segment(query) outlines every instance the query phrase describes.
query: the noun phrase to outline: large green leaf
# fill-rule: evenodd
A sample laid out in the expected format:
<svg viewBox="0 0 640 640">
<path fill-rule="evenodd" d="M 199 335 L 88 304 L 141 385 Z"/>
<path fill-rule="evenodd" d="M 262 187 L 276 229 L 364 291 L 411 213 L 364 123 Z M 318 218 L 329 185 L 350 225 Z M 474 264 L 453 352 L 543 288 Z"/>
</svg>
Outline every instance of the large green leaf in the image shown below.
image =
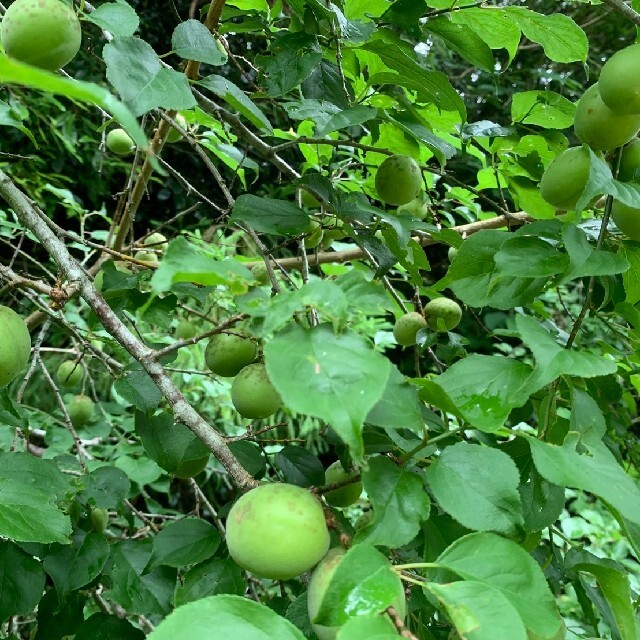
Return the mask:
<svg viewBox="0 0 640 640">
<path fill-rule="evenodd" d="M 291 202 L 269 198 L 263 198 L 248 194 L 242 194 L 236 201 L 232 214 L 229 219 L 230 222 L 245 224 L 259 232 L 278 235 L 288 234 L 293 235 L 299 234 L 305 231 L 309 225 L 309 218 L 308 214 Z"/>
<path fill-rule="evenodd" d="M 116 2 L 106 2 L 97 7 L 91 13 L 83 15 L 84 19 L 97 25 L 101 28 L 109 32 L 114 36 L 132 36 L 139 27 L 140 20 L 135 11 L 130 5 L 120 0 Z"/>
<path fill-rule="evenodd" d="M 26 553 L 13 543 L 5 540 L 0 542 L 0 622 L 4 622 L 9 616 L 30 614 L 41 599 L 45 583 L 45 573 L 40 562 Z"/>
<path fill-rule="evenodd" d="M 172 45 L 173 51 L 183 59 L 192 60 L 209 64 L 215 66 L 219 66 L 225 64 L 228 56 L 224 50 L 222 52 L 218 47 L 214 37 L 204 24 L 197 20 L 193 19 L 189 19 L 179 24 L 175 29 L 172 35 Z"/>
<path fill-rule="evenodd" d="M 494 6 L 484 6 L 482 7 L 467 7 L 464 11 L 452 12 L 451 17 L 452 22 L 466 26 L 476 34 L 492 49 L 506 49 L 511 60 L 515 55 L 521 38 L 521 30 L 513 19 L 503 10 Z"/>
<path fill-rule="evenodd" d="M 153 632 L 147 636 L 148 640 L 196 640 L 214 636 L 222 638 L 236 638 L 244 640 L 305 640 L 303 634 L 288 621 L 266 606 L 244 597 L 232 595 L 216 595 L 192 602 L 177 608 L 159 624 Z"/>
<path fill-rule="evenodd" d="M 366 416 L 382 395 L 389 375 L 390 362 L 375 350 L 360 336 L 352 332 L 336 334 L 329 325 L 321 325 L 308 330 L 293 324 L 289 329 L 277 335 L 265 347 L 265 361 L 269 377 L 289 409 L 326 420 L 351 448 L 355 459 L 361 462 L 363 453 L 362 428 Z"/>
<path fill-rule="evenodd" d="M 432 492 L 441 507 L 455 519 L 468 529 L 482 531 L 494 531 L 513 536 L 522 528 L 523 522 L 522 508 L 518 488 L 520 477 L 514 461 L 506 454 L 496 449 L 465 443 L 458 443 L 446 448 L 439 457 L 427 470 L 427 479 Z"/>
<path fill-rule="evenodd" d="M 213 558 L 205 562 L 197 565 L 190 569 L 184 576 L 176 591 L 175 598 L 175 605 L 179 606 L 208 596 L 220 594 L 234 594 L 240 596 L 245 593 L 247 586 L 247 579 L 243 570 L 231 559 Z"/>
</svg>

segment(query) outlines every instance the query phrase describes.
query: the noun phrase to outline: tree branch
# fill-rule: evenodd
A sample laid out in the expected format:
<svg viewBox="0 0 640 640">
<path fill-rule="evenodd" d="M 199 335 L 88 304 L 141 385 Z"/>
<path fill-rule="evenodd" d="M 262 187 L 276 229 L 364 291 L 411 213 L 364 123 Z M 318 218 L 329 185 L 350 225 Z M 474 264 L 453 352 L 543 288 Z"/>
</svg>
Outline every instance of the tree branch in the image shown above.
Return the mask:
<svg viewBox="0 0 640 640">
<path fill-rule="evenodd" d="M 640 14 L 634 10 L 631 6 L 625 3 L 624 0 L 603 0 L 603 3 L 608 5 L 614 9 L 614 10 L 630 20 L 637 25 L 640 25 Z"/>
</svg>

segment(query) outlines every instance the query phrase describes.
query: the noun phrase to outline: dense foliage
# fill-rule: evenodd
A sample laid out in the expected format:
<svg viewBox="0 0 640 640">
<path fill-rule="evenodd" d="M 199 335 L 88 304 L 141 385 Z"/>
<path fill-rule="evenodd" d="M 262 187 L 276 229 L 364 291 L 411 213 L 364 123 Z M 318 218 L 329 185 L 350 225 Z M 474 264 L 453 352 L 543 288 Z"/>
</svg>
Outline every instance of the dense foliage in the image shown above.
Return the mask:
<svg viewBox="0 0 640 640">
<path fill-rule="evenodd" d="M 13 0 L 0 30 L 0 197 L 0 636 L 15 640 L 184 639 L 339 640 L 544 640 L 639 637 L 640 500 L 637 402 L 640 389 L 640 231 L 639 56 L 632 45 L 640 15 L 623 1 L 323 0 L 216 0 L 209 2 Z"/>
</svg>

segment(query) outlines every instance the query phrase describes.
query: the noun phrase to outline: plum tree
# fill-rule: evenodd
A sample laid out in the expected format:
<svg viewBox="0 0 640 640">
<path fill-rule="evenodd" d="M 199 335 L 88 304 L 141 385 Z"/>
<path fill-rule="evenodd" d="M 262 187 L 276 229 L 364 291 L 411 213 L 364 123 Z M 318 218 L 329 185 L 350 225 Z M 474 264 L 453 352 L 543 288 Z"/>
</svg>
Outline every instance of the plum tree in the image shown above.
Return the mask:
<svg viewBox="0 0 640 640">
<path fill-rule="evenodd" d="M 619 113 L 626 114 L 640 114 L 640 86 L 638 86 L 637 78 L 640 73 L 640 44 L 635 43 L 617 52 L 608 59 L 601 70 L 598 82 L 602 99 L 609 108 Z"/>
<path fill-rule="evenodd" d="M 81 382 L 83 378 L 83 369 L 80 363 L 74 360 L 70 360 L 64 361 L 58 366 L 56 373 L 56 381 L 59 386 L 63 388 L 73 388 L 78 386 Z"/>
<path fill-rule="evenodd" d="M 187 320 L 181 320 L 178 324 L 175 331 L 175 335 L 177 339 L 184 340 L 193 338 L 196 334 L 196 329 L 195 325 L 191 322 Z"/>
<path fill-rule="evenodd" d="M 396 322 L 393 329 L 393 334 L 397 343 L 403 346 L 410 346 L 416 344 L 416 338 L 418 331 L 427 327 L 427 322 L 423 316 L 417 312 L 410 312 L 400 317 Z"/>
<path fill-rule="evenodd" d="M 262 419 L 271 416 L 280 408 L 282 401 L 277 391 L 270 381 L 264 364 L 256 363 L 244 367 L 233 380 L 231 391 L 232 403 L 239 414 L 248 419 Z"/>
<path fill-rule="evenodd" d="M 564 150 L 547 167 L 540 182 L 540 195 L 547 202 L 558 209 L 565 210 L 575 209 L 578 201 L 584 190 L 589 178 L 590 158 L 589 152 L 582 147 L 575 147 Z"/>
<path fill-rule="evenodd" d="M 623 148 L 617 179 L 621 181 L 629 181 L 640 178 L 640 139 L 636 138 Z"/>
<path fill-rule="evenodd" d="M 135 148 L 134 142 L 124 129 L 120 128 L 116 128 L 108 132 L 105 142 L 107 149 L 113 153 L 120 156 L 126 156 L 131 154 Z"/>
<path fill-rule="evenodd" d="M 359 480 L 339 488 L 325 493 L 324 497 L 327 503 L 335 507 L 344 508 L 356 502 L 359 498 L 362 491 L 362 484 Z M 336 461 L 329 466 L 325 472 L 325 483 L 330 484 L 345 481 L 356 476 L 358 472 L 349 472 L 345 471 L 340 461 Z"/>
<path fill-rule="evenodd" d="M 588 88 L 577 103 L 574 118 L 574 131 L 579 140 L 595 150 L 606 150 L 621 146 L 630 141 L 640 130 L 640 113 L 620 113 L 609 108 L 603 101 L 597 83 Z"/>
<path fill-rule="evenodd" d="M 418 164 L 409 156 L 395 155 L 389 157 L 382 162 L 377 171 L 375 178 L 375 186 L 379 199 L 388 204 L 397 206 L 407 204 L 416 198 L 422 187 L 422 174 Z"/>
<path fill-rule="evenodd" d="M 319 640 L 335 640 L 340 628 L 339 626 L 333 627 L 328 627 L 314 622 L 320 611 L 325 594 L 330 585 L 336 571 L 344 558 L 346 551 L 343 547 L 337 547 L 330 550 L 318 565 L 312 574 L 307 593 L 307 605 L 309 616 L 313 629 Z M 393 606 L 400 617 L 404 618 L 406 614 L 406 602 L 403 585 L 400 579 L 396 574 L 396 595 L 393 601 Z M 394 627 L 390 619 L 389 622 L 390 632 L 394 632 Z M 391 564 L 388 569 L 391 570 Z"/>
<path fill-rule="evenodd" d="M 166 250 L 168 246 L 167 238 L 163 234 L 158 232 L 154 232 L 149 235 L 144 241 L 144 245 L 152 249 L 162 251 L 162 252 Z"/>
<path fill-rule="evenodd" d="M 179 142 L 182 138 L 182 136 L 178 130 L 172 127 L 167 135 L 166 140 L 167 143 L 175 143 Z M 177 114 L 175 118 L 176 123 L 183 129 L 188 129 L 188 124 L 185 118 L 181 114 Z"/>
<path fill-rule="evenodd" d="M 631 207 L 619 201 L 615 200 L 612 206 L 611 213 L 611 218 L 621 232 L 631 239 L 636 241 L 640 241 L 640 209 Z"/>
<path fill-rule="evenodd" d="M 295 577 L 314 567 L 325 555 L 329 547 L 330 538 L 323 510 L 317 498 L 307 490 L 291 484 L 271 483 L 253 489 L 241 497 L 230 509 L 226 524 L 226 541 L 231 558 L 243 568 L 260 577 L 284 580 Z"/>
<path fill-rule="evenodd" d="M 435 331 L 449 331 L 455 328 L 460 322 L 462 315 L 462 310 L 459 304 L 455 301 L 445 297 L 441 297 L 430 301 L 424 308 L 424 315 L 429 328 Z"/>
<path fill-rule="evenodd" d="M 226 377 L 231 377 L 236 375 L 245 367 L 253 362 L 257 358 L 258 348 L 256 342 L 247 336 L 234 333 L 219 333 L 211 337 L 205 350 L 205 361 L 208 367 L 214 374 Z"/>
<path fill-rule="evenodd" d="M 69 5 L 57 0 L 16 0 L 8 8 L 2 20 L 0 39 L 7 55 L 22 62 L 47 70 L 55 71 L 63 67 L 75 57 L 81 47 L 81 26 L 75 12 Z"/>
<path fill-rule="evenodd" d="M 80 394 L 73 397 L 70 401 L 67 407 L 67 411 L 72 424 L 75 427 L 80 427 L 90 422 L 94 414 L 94 403 L 92 399 L 85 395 Z"/>
<path fill-rule="evenodd" d="M 28 363 L 31 349 L 31 339 L 29 331 L 23 319 L 13 310 L 5 306 L 0 306 L 0 388 L 7 386 Z"/>
</svg>

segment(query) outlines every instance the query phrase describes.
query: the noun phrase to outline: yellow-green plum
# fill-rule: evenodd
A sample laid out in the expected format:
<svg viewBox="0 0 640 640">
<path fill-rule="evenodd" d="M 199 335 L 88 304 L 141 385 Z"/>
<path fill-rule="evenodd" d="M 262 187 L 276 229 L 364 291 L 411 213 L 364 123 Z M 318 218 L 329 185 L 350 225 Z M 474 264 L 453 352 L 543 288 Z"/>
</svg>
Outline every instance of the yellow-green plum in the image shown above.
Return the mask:
<svg viewBox="0 0 640 640">
<path fill-rule="evenodd" d="M 81 383 L 83 376 L 83 369 L 81 364 L 74 360 L 68 360 L 61 363 L 56 372 L 56 381 L 61 388 L 72 388 L 76 387 Z"/>
<path fill-rule="evenodd" d="M 5 306 L 0 306 L 0 388 L 7 386 L 26 366 L 30 358 L 31 340 L 29 331 L 23 319 L 13 310 Z"/>
<path fill-rule="evenodd" d="M 67 411 L 72 424 L 75 427 L 80 427 L 85 425 L 93 419 L 94 411 L 94 402 L 87 395 L 77 395 L 72 398 L 67 407 Z"/>
<path fill-rule="evenodd" d="M 161 251 L 165 251 L 168 246 L 167 238 L 163 234 L 158 232 L 154 232 L 149 235 L 144 241 L 144 245 L 152 249 Z"/>
<path fill-rule="evenodd" d="M 209 341 L 205 350 L 205 361 L 208 367 L 214 374 L 225 377 L 231 377 L 236 375 L 245 367 L 250 364 L 256 359 L 258 351 L 256 342 L 247 336 L 233 333 L 220 333 L 212 336 Z"/>
<path fill-rule="evenodd" d="M 453 260 L 457 254 L 458 250 L 456 247 L 451 246 L 448 250 L 447 255 L 449 261 L 452 262 Z"/>
<path fill-rule="evenodd" d="M 173 127 L 171 127 L 167 135 L 166 140 L 167 143 L 175 143 L 179 142 L 182 138 L 182 136 L 178 130 Z M 188 124 L 185 118 L 181 114 L 177 114 L 174 119 L 179 126 L 184 130 L 188 130 Z"/>
<path fill-rule="evenodd" d="M 176 328 L 175 333 L 176 338 L 183 340 L 191 339 L 195 336 L 197 331 L 195 325 L 191 322 L 187 320 L 181 320 L 178 324 Z"/>
<path fill-rule="evenodd" d="M 635 114 L 640 113 L 640 86 L 637 81 L 640 74 L 640 44 L 635 43 L 615 53 L 602 67 L 598 83 L 602 99 L 609 108 L 619 113 L 626 114 Z"/>
<path fill-rule="evenodd" d="M 430 301 L 424 308 L 424 316 L 430 328 L 435 331 L 452 331 L 459 323 L 462 316 L 462 310 L 460 306 L 456 301 L 444 297 L 440 297 Z"/>
<path fill-rule="evenodd" d="M 330 538 L 323 510 L 317 498 L 307 490 L 291 484 L 272 483 L 258 486 L 241 497 L 231 508 L 226 523 L 226 539 L 229 552 L 232 558 L 238 565 L 259 577 L 286 580 L 297 576 L 311 569 L 323 558 L 329 547 Z"/>
<path fill-rule="evenodd" d="M 60 69 L 75 57 L 81 47 L 81 25 L 73 8 L 59 0 L 16 0 L 7 9 L 2 20 L 0 38 L 7 56 L 39 68 L 52 71 Z"/>
<path fill-rule="evenodd" d="M 428 206 L 424 201 L 423 197 L 420 195 L 408 203 L 400 206 L 396 209 L 399 215 L 404 213 L 409 214 L 418 219 L 423 220 L 430 217 L 430 211 Z"/>
<path fill-rule="evenodd" d="M 134 254 L 134 259 L 144 262 L 149 263 L 152 265 L 159 265 L 159 258 L 157 254 L 151 251 L 146 251 L 142 250 L 138 251 Z M 142 267 L 142 265 L 138 265 L 138 267 Z"/>
<path fill-rule="evenodd" d="M 574 131 L 579 140 L 595 150 L 609 150 L 623 145 L 630 141 L 640 130 L 640 113 L 620 113 L 612 110 L 603 102 L 597 83 L 588 88 L 577 103 L 574 118 Z"/>
<path fill-rule="evenodd" d="M 623 148 L 617 179 L 621 181 L 629 181 L 640 178 L 640 139 L 636 138 Z"/>
<path fill-rule="evenodd" d="M 264 364 L 256 363 L 244 367 L 233 380 L 231 391 L 231 397 L 233 405 L 240 415 L 249 419 L 264 419 L 274 414 L 280 407 L 282 403 L 280 396 L 270 380 Z"/>
<path fill-rule="evenodd" d="M 640 209 L 631 207 L 623 203 L 616 200 L 612 205 L 611 214 L 611 218 L 620 231 L 629 238 L 636 241 L 640 241 Z"/>
<path fill-rule="evenodd" d="M 358 500 L 362 491 L 362 482 L 358 480 L 344 486 L 325 493 L 324 498 L 329 505 L 336 507 L 343 508 L 351 505 Z M 336 461 L 329 466 L 325 472 L 325 480 L 326 484 L 331 484 L 346 481 L 356 476 L 358 472 L 349 472 L 345 471 L 340 461 Z"/>
<path fill-rule="evenodd" d="M 394 155 L 384 160 L 379 167 L 375 177 L 375 186 L 379 199 L 388 204 L 397 206 L 407 204 L 416 198 L 422 187 L 422 174 L 419 166 L 414 159 L 408 156 Z"/>
<path fill-rule="evenodd" d="M 575 209 L 578 201 L 584 190 L 589 178 L 590 158 L 589 151 L 582 147 L 574 147 L 565 150 L 556 157 L 547 167 L 540 182 L 540 194 L 545 201 L 560 210 L 570 210 Z"/>
<path fill-rule="evenodd" d="M 134 142 L 124 129 L 120 128 L 116 128 L 108 132 L 105 142 L 107 149 L 113 153 L 120 156 L 126 156 L 131 154 L 135 148 Z"/>
<path fill-rule="evenodd" d="M 90 514 L 90 518 L 93 530 L 98 533 L 103 533 L 107 527 L 108 521 L 108 513 L 106 509 L 102 508 L 93 508 Z"/>
<path fill-rule="evenodd" d="M 250 271 L 258 285 L 265 285 L 270 283 L 269 273 L 266 266 L 263 261 L 262 263 L 258 263 L 253 266 Z"/>
<path fill-rule="evenodd" d="M 410 346 L 416 344 L 416 337 L 419 330 L 427 328 L 427 322 L 423 316 L 417 312 L 410 312 L 400 317 L 396 322 L 393 329 L 393 334 L 397 343 L 403 346 Z"/>
</svg>

